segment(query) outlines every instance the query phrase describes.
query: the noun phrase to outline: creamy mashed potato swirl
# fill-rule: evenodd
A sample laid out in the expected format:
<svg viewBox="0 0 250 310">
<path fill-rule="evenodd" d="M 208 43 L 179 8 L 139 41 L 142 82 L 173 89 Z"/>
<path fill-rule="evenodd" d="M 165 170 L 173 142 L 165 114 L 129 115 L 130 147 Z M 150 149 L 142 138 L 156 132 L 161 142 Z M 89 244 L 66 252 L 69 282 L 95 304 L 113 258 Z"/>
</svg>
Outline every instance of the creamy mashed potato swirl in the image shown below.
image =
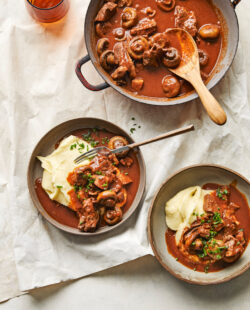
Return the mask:
<svg viewBox="0 0 250 310">
<path fill-rule="evenodd" d="M 167 202 L 165 207 L 166 221 L 168 227 L 176 232 L 175 236 L 177 245 L 178 244 L 182 235 L 184 228 L 189 226 L 196 220 L 197 216 L 199 216 L 203 213 L 205 213 L 203 208 L 204 196 L 212 192 L 209 190 L 204 190 L 199 186 L 193 186 L 195 187 L 190 187 L 183 190 L 179 192 L 172 198 Z"/>
<path fill-rule="evenodd" d="M 54 200 L 66 206 L 69 206 L 70 198 L 68 194 L 72 187 L 67 180 L 68 174 L 73 171 L 75 167 L 89 164 L 89 160 L 83 161 L 80 165 L 76 165 L 73 160 L 81 154 L 93 148 L 85 141 L 75 136 L 71 135 L 61 141 L 57 149 L 56 149 L 49 155 L 45 157 L 39 156 L 37 157 L 41 162 L 44 170 L 42 180 L 42 186 L 52 200 Z"/>
</svg>

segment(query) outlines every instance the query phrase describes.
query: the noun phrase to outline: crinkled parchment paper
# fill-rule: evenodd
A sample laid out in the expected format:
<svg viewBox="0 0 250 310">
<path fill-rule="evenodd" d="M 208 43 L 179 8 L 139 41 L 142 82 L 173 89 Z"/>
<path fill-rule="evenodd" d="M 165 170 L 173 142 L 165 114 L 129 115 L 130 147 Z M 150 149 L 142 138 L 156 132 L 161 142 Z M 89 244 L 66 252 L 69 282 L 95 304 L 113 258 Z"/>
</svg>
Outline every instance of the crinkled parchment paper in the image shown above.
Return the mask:
<svg viewBox="0 0 250 310">
<path fill-rule="evenodd" d="M 222 82 L 214 88 L 213 93 L 222 104 L 228 114 L 228 123 L 222 127 L 217 126 L 210 121 L 198 100 L 178 106 L 166 107 L 147 106 L 127 99 L 111 89 L 95 93 L 87 90 L 80 84 L 74 72 L 76 61 L 86 54 L 83 32 L 84 16 L 89 1 L 72 0 L 69 14 L 62 22 L 52 25 L 39 25 L 28 15 L 24 1 L 2 0 L 0 14 L 0 112 L 1 116 L 0 131 L 1 142 L 0 161 L 0 301 L 16 296 L 30 289 L 84 276 L 147 254 L 152 253 L 147 240 L 146 231 L 147 212 L 155 192 L 165 178 L 178 169 L 191 164 L 204 163 L 213 163 L 225 165 L 250 178 L 250 131 L 249 78 L 247 69 L 250 65 L 248 58 L 249 40 L 241 43 L 233 65 Z M 142 147 L 147 167 L 147 183 L 145 200 L 138 212 L 124 225 L 112 233 L 97 237 L 84 238 L 64 233 L 53 227 L 43 219 L 31 202 L 26 183 L 26 175 L 28 160 L 35 145 L 46 132 L 59 123 L 70 119 L 87 116 L 104 118 L 117 124 L 128 131 L 136 123 L 142 127 L 133 133 L 133 138 L 138 141 L 194 122 L 196 128 L 195 132 Z M 89 63 L 83 69 L 90 82 L 99 83 L 101 79 Z M 250 5 L 245 3 L 246 10 L 250 10 Z M 243 24 L 247 30 L 247 19 Z"/>
</svg>

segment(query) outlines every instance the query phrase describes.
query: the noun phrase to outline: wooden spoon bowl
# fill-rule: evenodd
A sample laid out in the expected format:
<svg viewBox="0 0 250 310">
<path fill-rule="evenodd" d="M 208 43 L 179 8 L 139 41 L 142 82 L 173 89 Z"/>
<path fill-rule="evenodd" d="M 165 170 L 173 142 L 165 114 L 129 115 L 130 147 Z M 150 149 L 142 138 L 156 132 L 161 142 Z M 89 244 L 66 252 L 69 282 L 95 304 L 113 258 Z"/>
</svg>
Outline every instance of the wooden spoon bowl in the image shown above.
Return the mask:
<svg viewBox="0 0 250 310">
<path fill-rule="evenodd" d="M 171 38 L 174 38 L 175 42 L 177 39 L 182 55 L 180 65 L 176 68 L 173 69 L 169 68 L 170 71 L 191 83 L 197 92 L 201 100 L 201 101 L 209 116 L 216 124 L 221 125 L 225 124 L 227 119 L 226 115 L 224 111 L 218 102 L 206 87 L 201 78 L 200 71 L 199 57 L 197 45 L 191 35 L 186 31 L 182 29 L 178 28 L 172 28 L 166 31 L 169 37 L 171 43 Z"/>
</svg>

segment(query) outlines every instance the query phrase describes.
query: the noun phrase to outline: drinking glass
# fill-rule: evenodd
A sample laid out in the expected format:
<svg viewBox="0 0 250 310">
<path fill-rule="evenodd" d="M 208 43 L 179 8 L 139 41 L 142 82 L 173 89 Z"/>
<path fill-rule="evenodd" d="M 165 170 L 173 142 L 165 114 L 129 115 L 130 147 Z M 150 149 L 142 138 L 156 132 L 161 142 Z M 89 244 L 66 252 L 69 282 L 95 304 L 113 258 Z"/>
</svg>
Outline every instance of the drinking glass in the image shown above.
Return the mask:
<svg viewBox="0 0 250 310">
<path fill-rule="evenodd" d="M 63 18 L 66 14 L 69 8 L 69 0 L 26 0 L 26 5 L 29 12 L 32 17 L 36 20 L 42 23 L 52 23 L 57 21 Z"/>
</svg>

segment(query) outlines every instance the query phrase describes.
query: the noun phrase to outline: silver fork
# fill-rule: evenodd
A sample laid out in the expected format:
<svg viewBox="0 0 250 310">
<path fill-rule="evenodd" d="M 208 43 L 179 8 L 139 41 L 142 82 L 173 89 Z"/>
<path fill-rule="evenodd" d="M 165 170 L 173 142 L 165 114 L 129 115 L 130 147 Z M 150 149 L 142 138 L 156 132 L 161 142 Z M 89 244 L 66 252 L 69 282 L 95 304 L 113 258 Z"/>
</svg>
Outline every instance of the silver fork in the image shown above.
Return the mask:
<svg viewBox="0 0 250 310">
<path fill-rule="evenodd" d="M 134 143 L 115 149 L 109 149 L 108 147 L 104 146 L 97 147 L 89 151 L 82 154 L 74 160 L 75 164 L 78 164 L 85 160 L 93 157 L 99 153 L 101 153 L 105 154 L 110 153 L 110 152 L 114 154 L 129 150 L 139 146 L 145 145 L 154 142 L 167 138 L 182 134 L 194 130 L 194 125 L 190 125 L 186 127 L 171 131 L 153 138 L 142 141 L 143 142 Z"/>
</svg>

